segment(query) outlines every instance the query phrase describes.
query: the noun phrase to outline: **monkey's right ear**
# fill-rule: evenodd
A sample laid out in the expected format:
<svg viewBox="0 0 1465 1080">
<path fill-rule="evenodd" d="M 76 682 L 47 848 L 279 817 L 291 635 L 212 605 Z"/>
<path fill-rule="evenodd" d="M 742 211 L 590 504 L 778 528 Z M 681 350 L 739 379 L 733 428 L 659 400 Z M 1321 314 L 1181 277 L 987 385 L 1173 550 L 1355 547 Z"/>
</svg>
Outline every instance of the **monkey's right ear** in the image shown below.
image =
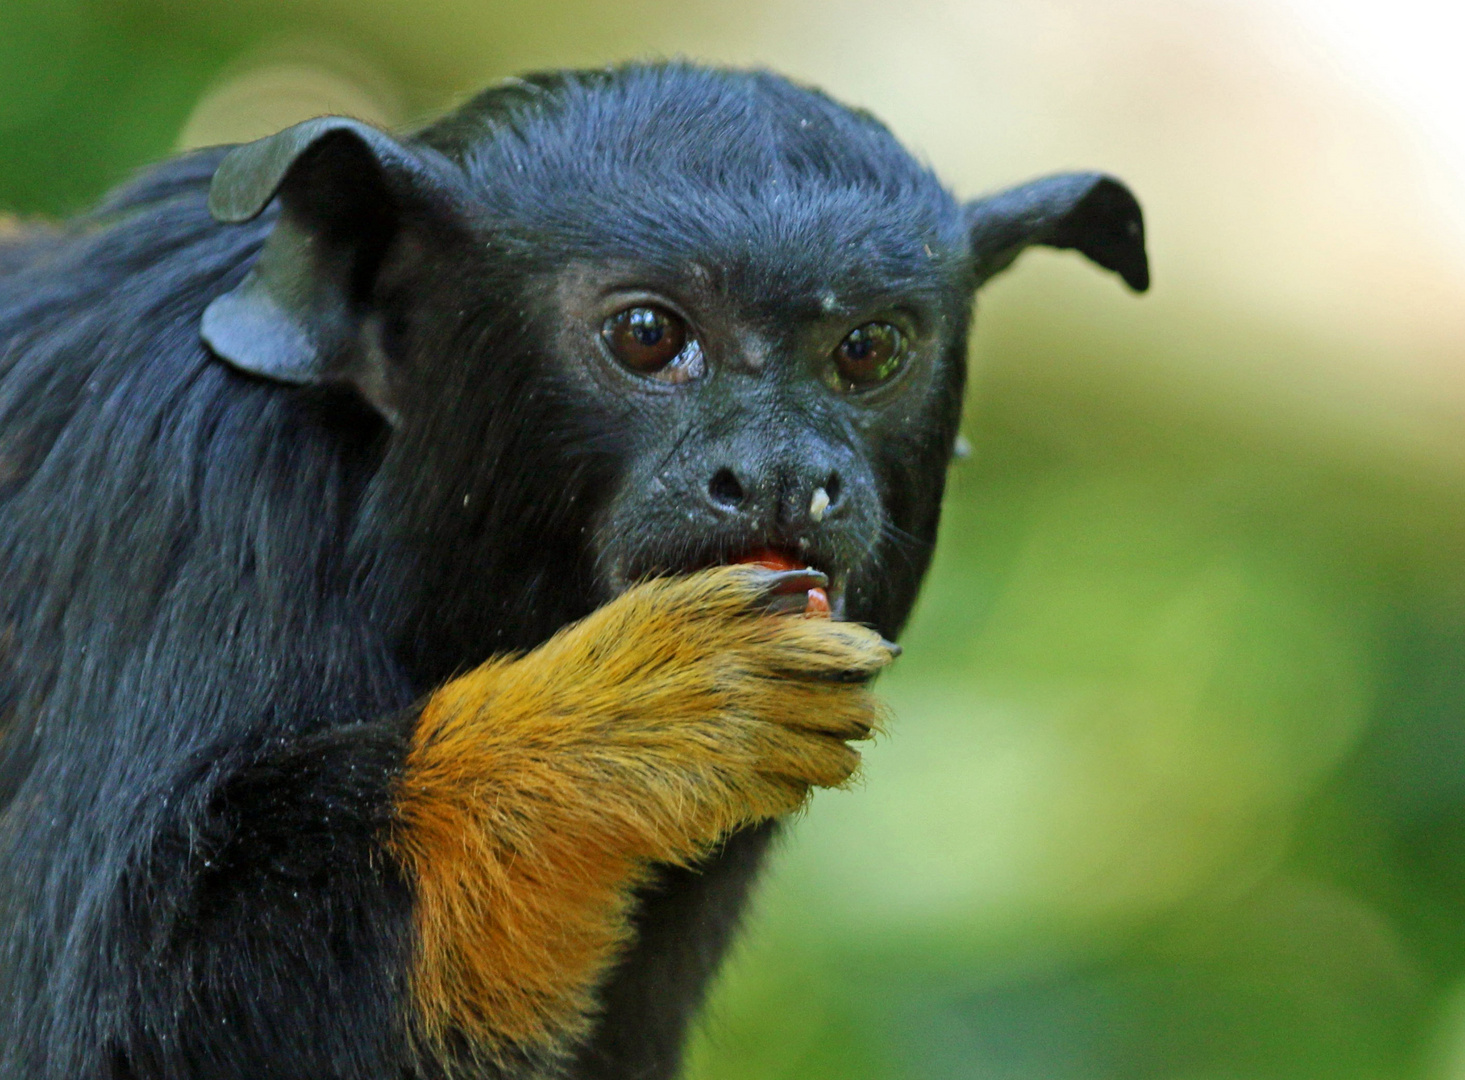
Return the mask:
<svg viewBox="0 0 1465 1080">
<path fill-rule="evenodd" d="M 1100 266 L 1118 273 L 1133 290 L 1143 292 L 1150 284 L 1142 211 L 1132 192 L 1116 178 L 1097 173 L 1069 173 L 1045 177 L 969 203 L 963 209 L 979 284 L 1009 266 L 1024 249 L 1034 244 L 1076 249 Z"/>
<path fill-rule="evenodd" d="M 216 298 L 205 310 L 201 325 L 202 338 L 219 357 L 243 372 L 290 385 L 349 385 L 392 423 L 398 418 L 391 371 L 379 341 L 365 332 L 376 271 L 389 243 L 407 217 L 424 218 L 456 203 L 452 167 L 359 121 L 338 117 L 323 117 L 301 123 L 269 137 L 233 148 L 222 160 L 210 185 L 209 210 L 222 223 L 242 223 L 257 217 L 278 196 L 281 209 L 256 263 L 239 287 Z"/>
</svg>

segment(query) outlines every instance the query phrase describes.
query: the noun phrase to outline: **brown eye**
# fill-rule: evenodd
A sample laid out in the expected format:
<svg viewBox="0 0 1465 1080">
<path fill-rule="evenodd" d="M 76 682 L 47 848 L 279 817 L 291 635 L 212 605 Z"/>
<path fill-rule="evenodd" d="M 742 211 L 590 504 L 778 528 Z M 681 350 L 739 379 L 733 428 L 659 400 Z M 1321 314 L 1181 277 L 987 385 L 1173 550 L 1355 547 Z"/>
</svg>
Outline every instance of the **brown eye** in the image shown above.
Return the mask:
<svg viewBox="0 0 1465 1080">
<path fill-rule="evenodd" d="M 872 322 L 852 330 L 835 350 L 833 358 L 841 380 L 847 389 L 858 389 L 872 386 L 891 378 L 904 364 L 906 353 L 904 337 L 896 327 L 886 323 Z"/>
<path fill-rule="evenodd" d="M 663 308 L 652 306 L 637 306 L 626 309 L 607 319 L 602 329 L 602 336 L 613 355 L 621 364 L 638 373 L 651 374 L 661 371 L 683 352 L 688 338 L 686 326 L 681 318 Z"/>
</svg>

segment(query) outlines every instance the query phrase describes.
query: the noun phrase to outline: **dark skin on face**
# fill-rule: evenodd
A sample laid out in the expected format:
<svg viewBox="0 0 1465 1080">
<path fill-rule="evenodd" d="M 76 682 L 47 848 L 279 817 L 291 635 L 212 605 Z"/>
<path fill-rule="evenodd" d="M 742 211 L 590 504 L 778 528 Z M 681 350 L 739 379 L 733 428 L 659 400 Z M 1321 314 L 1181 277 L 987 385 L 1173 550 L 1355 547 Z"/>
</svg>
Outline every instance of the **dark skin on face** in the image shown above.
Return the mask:
<svg viewBox="0 0 1465 1080">
<path fill-rule="evenodd" d="M 55 1080 L 321 1079 L 668 1080 L 778 819 L 851 776 L 882 709 L 864 685 L 889 663 L 929 561 L 960 414 L 973 292 L 1033 244 L 1075 249 L 1140 290 L 1149 282 L 1139 207 L 1122 183 L 1097 173 L 1065 173 L 962 204 L 874 119 L 773 75 L 672 64 L 541 75 L 505 82 L 404 139 L 342 117 L 320 117 L 253 143 L 181 158 L 146 174 L 76 226 L 18 240 L 0 274 L 0 576 L 0 1075 Z"/>
<path fill-rule="evenodd" d="M 951 346 L 948 327 L 937 315 L 891 297 L 851 302 L 830 287 L 818 297 L 739 296 L 712 287 L 713 274 L 692 266 L 675 281 L 658 285 L 645 267 L 580 263 L 568 268 L 549 291 L 555 366 L 586 395 L 601 400 L 629 451 L 625 479 L 600 513 L 593 541 L 606 586 L 612 593 L 649 574 L 682 571 L 774 553 L 827 574 L 833 615 L 844 617 L 847 582 L 873 557 L 887 523 L 880 496 L 879 451 L 905 424 L 926 420 L 937 361 Z"/>
</svg>

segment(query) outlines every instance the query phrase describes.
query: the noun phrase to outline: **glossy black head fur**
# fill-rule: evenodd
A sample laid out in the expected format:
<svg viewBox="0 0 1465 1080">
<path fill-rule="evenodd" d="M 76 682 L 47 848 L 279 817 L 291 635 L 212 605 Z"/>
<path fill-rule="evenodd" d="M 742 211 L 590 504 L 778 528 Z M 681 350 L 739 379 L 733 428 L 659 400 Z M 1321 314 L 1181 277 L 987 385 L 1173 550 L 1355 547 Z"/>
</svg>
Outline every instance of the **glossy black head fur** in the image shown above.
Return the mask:
<svg viewBox="0 0 1465 1080">
<path fill-rule="evenodd" d="M 976 285 L 1033 241 L 1081 247 L 1143 285 L 1144 261 L 1137 206 L 1120 185 L 1098 176 L 1058 177 L 970 207 L 958 202 L 872 118 L 777 77 L 673 65 L 512 80 L 402 143 L 350 122 L 318 120 L 230 155 L 214 180 L 213 209 L 225 221 L 253 218 L 278 193 L 282 210 L 255 274 L 204 316 L 205 337 L 235 366 L 289 384 L 350 386 L 389 426 L 384 461 L 363 503 L 383 541 L 416 553 L 414 647 L 433 676 L 498 647 L 524 647 L 643 575 L 690 569 L 772 548 L 809 562 L 832 576 L 837 613 L 897 633 L 928 562 L 962 395 L 969 314 Z M 676 380 L 627 368 L 606 350 L 606 320 L 637 305 L 673 313 L 697 349 Z M 896 328 L 903 352 L 898 371 L 872 385 L 846 386 L 831 359 L 848 334 L 870 324 Z"/>
</svg>

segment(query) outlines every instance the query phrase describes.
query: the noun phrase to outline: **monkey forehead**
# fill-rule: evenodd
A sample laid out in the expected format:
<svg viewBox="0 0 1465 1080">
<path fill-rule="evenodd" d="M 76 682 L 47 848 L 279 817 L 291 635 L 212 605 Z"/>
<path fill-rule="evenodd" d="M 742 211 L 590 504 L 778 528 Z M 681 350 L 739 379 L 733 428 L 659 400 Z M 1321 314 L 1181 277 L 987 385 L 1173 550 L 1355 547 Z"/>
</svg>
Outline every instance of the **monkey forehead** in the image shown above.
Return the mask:
<svg viewBox="0 0 1465 1080">
<path fill-rule="evenodd" d="M 460 162 L 478 199 L 486 229 L 552 241 L 554 249 L 603 258 L 683 259 L 689 250 L 728 270 L 776 263 L 795 273 L 823 274 L 832 263 L 863 265 L 881 281 L 929 278 L 934 265 L 964 258 L 966 247 L 959 206 L 941 184 L 874 118 L 772 74 L 668 64 L 533 76 L 494 87 L 418 137 Z"/>
<path fill-rule="evenodd" d="M 610 214 L 614 203 L 608 203 L 605 229 L 582 235 L 568 223 L 533 228 L 531 241 L 544 259 L 532 277 L 560 278 L 567 269 L 594 268 L 594 276 L 606 287 L 657 289 L 691 302 L 716 300 L 778 318 L 796 313 L 815 318 L 886 305 L 944 308 L 951 299 L 962 300 L 964 254 L 936 248 L 917 231 L 890 217 L 874 218 L 858 200 L 802 200 L 798 206 L 729 205 L 716 199 L 673 199 L 652 219 Z"/>
</svg>

